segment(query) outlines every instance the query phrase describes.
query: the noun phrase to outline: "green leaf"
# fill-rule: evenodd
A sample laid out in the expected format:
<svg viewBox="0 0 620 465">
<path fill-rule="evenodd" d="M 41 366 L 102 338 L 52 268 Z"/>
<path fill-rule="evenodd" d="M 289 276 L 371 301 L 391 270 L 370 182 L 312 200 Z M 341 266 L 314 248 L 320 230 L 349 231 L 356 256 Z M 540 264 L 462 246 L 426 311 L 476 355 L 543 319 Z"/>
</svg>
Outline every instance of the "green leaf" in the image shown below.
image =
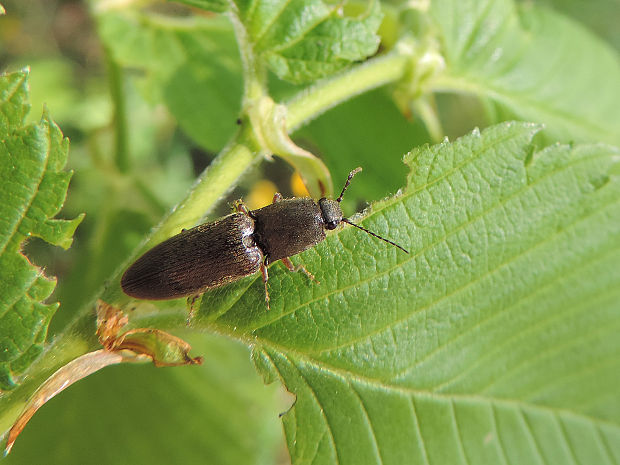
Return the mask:
<svg viewBox="0 0 620 465">
<path fill-rule="evenodd" d="M 371 1 L 367 11 L 355 16 L 343 14 L 343 4 L 330 4 L 320 0 L 279 0 L 266 2 L 257 0 L 237 0 L 232 11 L 236 18 L 245 30 L 249 44 L 255 54 L 281 79 L 297 83 L 308 82 L 332 74 L 354 62 L 362 60 L 375 53 L 381 40 L 376 33 L 381 22 L 382 16 L 379 1 Z M 220 11 L 219 2 L 205 1 L 203 8 Z M 201 7 L 202 1 L 190 0 L 183 3 Z M 353 9 L 353 5 L 346 12 Z"/>
<path fill-rule="evenodd" d="M 382 18 L 379 1 L 372 1 L 368 11 L 356 18 L 343 17 L 339 5 L 328 5 L 319 0 L 308 1 L 302 0 L 289 1 L 281 0 L 277 2 L 250 2 L 257 5 L 250 12 L 242 10 L 242 21 L 247 25 L 257 53 L 262 56 L 272 71 L 282 79 L 297 83 L 308 82 L 332 74 L 354 62 L 362 60 L 375 53 L 381 40 L 376 33 Z"/>
<path fill-rule="evenodd" d="M 552 11 L 527 4 L 517 8 L 512 0 L 440 0 L 431 2 L 431 15 L 436 26 L 447 65 L 444 76 L 439 76 L 433 86 L 437 90 L 472 93 L 486 99 L 494 121 L 515 118 L 544 123 L 548 129 L 546 133 L 550 140 L 607 142 L 620 145 L 620 86 L 620 60 L 614 50 L 576 23 Z"/>
<path fill-rule="evenodd" d="M 55 279 L 45 276 L 44 271 L 31 263 L 21 252 L 24 241 L 31 236 L 39 237 L 51 244 L 67 248 L 71 245 L 73 234 L 82 217 L 71 220 L 51 219 L 58 213 L 64 201 L 71 174 L 63 170 L 67 158 L 68 142 L 46 112 L 39 124 L 23 125 L 29 109 L 27 83 L 28 71 L 0 76 L 0 177 L 3 181 L 0 185 L 0 216 L 2 223 L 0 230 L 0 389 L 5 390 L 15 387 L 14 375 L 23 372 L 42 350 L 50 318 L 58 307 L 57 303 L 43 303 L 55 288 Z"/>
<path fill-rule="evenodd" d="M 255 363 L 267 381 L 279 378 L 298 399 L 283 419 L 293 463 L 387 464 L 506 463 L 612 463 L 620 457 L 620 399 L 616 394 L 620 378 L 620 311 L 620 180 L 618 174 L 619 150 L 604 145 L 552 146 L 538 151 L 530 142 L 539 126 L 509 122 L 441 145 L 414 150 L 405 159 L 411 170 L 404 193 L 374 205 L 360 223 L 410 249 L 410 256 L 353 228 L 346 228 L 294 260 L 303 262 L 321 283 L 317 284 L 275 265 L 270 270 L 271 311 L 265 311 L 262 281 L 243 280 L 223 292 L 206 293 L 202 303 L 203 318 L 218 331 L 253 342 Z"/>
</svg>

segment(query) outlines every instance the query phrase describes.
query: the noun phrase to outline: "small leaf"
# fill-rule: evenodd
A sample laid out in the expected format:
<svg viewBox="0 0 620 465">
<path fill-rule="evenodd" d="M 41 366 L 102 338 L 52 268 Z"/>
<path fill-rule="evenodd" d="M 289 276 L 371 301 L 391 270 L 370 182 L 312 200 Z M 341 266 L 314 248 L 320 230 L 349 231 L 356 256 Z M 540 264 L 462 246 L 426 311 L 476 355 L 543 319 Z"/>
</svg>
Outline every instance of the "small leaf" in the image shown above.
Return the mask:
<svg viewBox="0 0 620 465">
<path fill-rule="evenodd" d="M 21 251 L 24 242 L 28 237 L 37 236 L 51 244 L 67 248 L 71 245 L 73 233 L 83 217 L 72 220 L 53 219 L 64 203 L 71 172 L 62 171 L 67 159 L 68 142 L 46 112 L 38 125 L 24 125 L 24 120 L 29 109 L 27 83 L 28 71 L 0 76 L 0 177 L 4 180 L 0 187 L 0 389 L 12 389 L 15 385 L 14 375 L 20 373 L 31 364 L 42 349 L 50 319 L 58 307 L 58 303 L 42 304 L 54 290 L 55 280 L 44 275 L 43 271 L 28 261 Z"/>
<path fill-rule="evenodd" d="M 237 0 L 232 12 L 245 29 L 254 52 L 281 79 L 297 83 L 308 82 L 332 74 L 354 62 L 363 60 L 376 52 L 380 41 L 377 31 L 381 22 L 382 16 L 379 1 L 371 1 L 368 9 L 357 16 L 347 16 L 341 3 L 331 5 L 321 0 L 279 0 L 267 2 L 255 0 Z M 210 10 L 219 11 L 219 2 L 204 1 L 189 0 L 182 2 Z M 355 5 L 348 6 L 348 10 L 353 10 Z"/>
<path fill-rule="evenodd" d="M 539 126 L 510 122 L 450 142 L 414 150 L 405 159 L 411 170 L 405 192 L 372 206 L 361 224 L 409 249 L 410 255 L 348 227 L 297 257 L 321 283 L 317 285 L 274 264 L 270 269 L 271 310 L 265 312 L 263 282 L 239 281 L 237 289 L 248 289 L 227 302 L 216 292 L 204 295 L 201 309 L 220 308 L 219 312 L 202 315 L 219 331 L 253 341 L 255 364 L 267 381 L 279 378 L 298 399 L 283 419 L 293 463 L 351 464 L 452 463 L 611 463 L 620 443 L 620 398 L 616 395 L 620 376 L 620 354 L 618 291 L 620 287 L 620 209 L 619 150 L 603 145 L 566 146 L 556 145 L 537 151 L 530 143 Z"/>
<path fill-rule="evenodd" d="M 620 145 L 620 86 L 620 61 L 617 54 L 610 47 L 576 23 L 556 13 L 526 2 L 517 5 L 511 0 L 439 0 L 431 2 L 431 16 L 434 20 L 447 64 L 446 73 L 436 81 L 437 89 L 475 94 L 489 100 L 491 113 L 496 112 L 495 120 L 518 118 L 528 121 L 538 121 L 545 124 L 550 140 L 606 142 Z"/>
<path fill-rule="evenodd" d="M 378 47 L 380 40 L 376 32 L 381 22 L 382 15 L 378 1 L 372 1 L 367 12 L 357 18 L 343 17 L 339 6 L 330 6 L 319 0 L 310 1 L 292 1 L 280 1 L 275 4 L 268 2 L 258 2 L 256 7 L 249 16 L 242 17 L 242 21 L 250 25 L 250 31 L 255 31 L 252 37 L 256 43 L 256 52 L 261 54 L 272 71 L 282 79 L 298 83 L 311 81 L 326 76 L 342 69 L 355 61 L 360 61 L 374 54 Z M 276 21 L 271 17 L 267 22 L 268 14 L 276 14 Z"/>
</svg>

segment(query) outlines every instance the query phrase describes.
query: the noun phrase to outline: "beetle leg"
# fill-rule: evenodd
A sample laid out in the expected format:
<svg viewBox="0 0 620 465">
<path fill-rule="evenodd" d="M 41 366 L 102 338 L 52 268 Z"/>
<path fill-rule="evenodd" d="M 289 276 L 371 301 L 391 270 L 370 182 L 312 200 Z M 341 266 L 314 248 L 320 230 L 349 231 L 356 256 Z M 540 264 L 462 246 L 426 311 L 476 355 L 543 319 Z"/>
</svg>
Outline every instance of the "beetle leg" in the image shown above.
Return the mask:
<svg viewBox="0 0 620 465">
<path fill-rule="evenodd" d="M 239 199 L 233 203 L 233 210 L 239 213 L 243 213 L 249 216 L 249 210 L 246 205 L 245 205 L 241 199 Z"/>
<path fill-rule="evenodd" d="M 282 263 L 286 266 L 289 271 L 293 272 L 302 271 L 310 280 L 314 281 L 318 284 L 321 284 L 320 283 L 302 264 L 295 266 L 292 262 L 289 257 L 286 257 L 281 259 Z"/>
<path fill-rule="evenodd" d="M 187 304 L 189 307 L 189 311 L 186 323 L 187 326 L 190 326 L 195 316 L 196 310 L 196 302 L 201 298 L 203 294 L 197 294 L 187 298 Z"/>
<path fill-rule="evenodd" d="M 270 303 L 269 305 L 270 299 L 268 289 L 268 272 L 267 268 L 266 263 L 265 264 L 266 259 L 262 262 L 260 266 L 260 271 L 261 271 L 264 284 L 265 292 L 265 298 L 266 304 L 268 311 L 270 308 Z"/>
<path fill-rule="evenodd" d="M 281 200 L 282 200 L 283 197 L 282 196 L 279 192 L 275 192 L 273 198 L 272 203 L 276 203 Z"/>
</svg>

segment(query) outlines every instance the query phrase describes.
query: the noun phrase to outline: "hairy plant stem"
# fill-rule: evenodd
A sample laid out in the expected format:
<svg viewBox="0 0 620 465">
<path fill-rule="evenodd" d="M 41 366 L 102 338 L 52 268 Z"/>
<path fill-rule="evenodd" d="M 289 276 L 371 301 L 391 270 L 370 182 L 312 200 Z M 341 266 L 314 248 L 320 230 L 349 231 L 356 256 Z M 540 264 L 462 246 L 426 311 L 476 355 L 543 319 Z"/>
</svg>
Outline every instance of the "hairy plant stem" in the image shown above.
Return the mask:
<svg viewBox="0 0 620 465">
<path fill-rule="evenodd" d="M 374 58 L 367 61 L 363 64 L 330 78 L 324 80 L 300 93 L 286 104 L 288 109 L 286 122 L 289 133 L 293 132 L 331 108 L 345 101 L 362 93 L 392 82 L 396 82 L 404 77 L 413 58 L 396 50 L 387 55 Z"/>
</svg>

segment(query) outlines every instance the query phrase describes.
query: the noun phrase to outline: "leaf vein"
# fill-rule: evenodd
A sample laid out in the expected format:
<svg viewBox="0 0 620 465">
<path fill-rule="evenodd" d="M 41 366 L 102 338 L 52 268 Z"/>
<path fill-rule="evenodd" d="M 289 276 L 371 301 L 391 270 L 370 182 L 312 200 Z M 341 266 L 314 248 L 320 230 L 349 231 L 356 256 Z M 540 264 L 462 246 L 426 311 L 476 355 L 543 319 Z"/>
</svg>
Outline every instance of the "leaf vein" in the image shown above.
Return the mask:
<svg viewBox="0 0 620 465">
<path fill-rule="evenodd" d="M 285 353 L 280 353 L 287 361 L 298 373 L 308 388 L 316 404 L 319 409 L 319 411 L 325 422 L 326 430 L 328 432 L 334 451 L 336 459 L 336 463 L 339 464 L 340 462 L 338 447 L 336 445 L 335 439 L 331 425 L 327 416 L 325 410 L 314 389 L 310 384 L 307 379 L 303 372 L 297 366 Z"/>
<path fill-rule="evenodd" d="M 603 207 L 592 211 L 589 215 L 580 217 L 574 222 L 561 229 L 557 229 L 553 234 L 548 236 L 545 240 L 537 243 L 531 247 L 515 255 L 479 276 L 475 279 L 468 282 L 462 286 L 426 305 L 417 309 L 401 318 L 395 320 L 384 326 L 358 337 L 337 345 L 322 350 L 310 352 L 318 354 L 329 352 L 352 345 L 358 342 L 366 340 L 385 331 L 389 327 L 394 326 L 405 322 L 419 313 L 424 312 L 441 302 L 467 289 L 473 285 L 477 284 L 487 277 L 517 260 L 527 255 L 541 246 L 553 242 L 557 236 L 567 232 L 573 227 L 599 213 L 608 207 L 617 203 L 619 199 L 614 199 L 614 201 L 604 204 Z M 394 377 L 398 377 L 414 369 L 428 357 L 434 354 L 436 351 L 453 342 L 454 338 L 441 345 L 440 345 L 426 356 L 405 369 L 394 374 Z M 361 281 L 356 284 L 343 288 L 339 291 L 345 290 L 358 284 L 364 283 L 388 273 L 398 268 L 403 265 L 397 265 L 380 274 L 373 275 L 373 278 Z M 449 232 L 447 237 L 455 234 L 457 230 Z M 468 331 L 476 328 L 478 325 L 468 328 Z M 438 245 L 446 240 L 434 243 Z M 466 333 L 460 333 L 459 337 Z M 506 308 L 512 308 L 512 305 Z"/>
<path fill-rule="evenodd" d="M 470 332 L 486 323 L 493 321 L 495 318 L 503 315 L 522 302 L 541 292 L 563 280 L 568 276 L 580 274 L 584 266 L 588 266 L 592 264 L 608 258 L 608 251 L 604 250 L 596 256 L 590 256 L 590 260 L 580 263 L 580 267 L 573 267 L 569 273 L 561 275 L 559 274 L 552 280 L 539 287 L 533 292 L 528 293 L 513 302 L 499 311 L 480 321 L 465 332 L 461 333 L 455 338 L 446 342 L 443 346 L 438 348 L 423 359 L 422 361 L 427 359 L 440 349 L 461 338 L 468 336 Z M 492 357 L 496 352 L 502 352 L 501 349 L 513 342 L 520 339 L 523 335 L 535 330 L 538 330 L 545 325 L 559 319 L 565 318 L 570 315 L 573 316 L 571 312 L 564 312 L 560 313 L 554 312 L 552 316 L 541 320 L 536 320 L 533 325 L 522 329 L 521 331 L 514 333 L 511 337 L 503 339 L 500 344 L 494 346 L 492 351 L 488 351 L 484 355 L 477 358 L 476 361 L 461 371 L 455 376 L 436 386 L 434 390 L 438 391 L 485 363 L 487 359 Z M 599 293 L 595 299 L 600 300 L 601 295 Z"/>
<path fill-rule="evenodd" d="M 571 460 L 576 464 L 580 463 L 576 455 L 573 447 L 568 437 L 565 425 L 562 419 L 556 415 L 555 420 L 561 433 L 563 441 L 566 447 L 570 454 Z"/>
<path fill-rule="evenodd" d="M 424 438 L 421 429 L 418 416 L 417 409 L 415 403 L 414 394 L 407 394 L 408 399 L 409 398 L 413 414 L 413 416 L 417 432 L 419 437 L 424 459 L 425 461 L 425 465 L 430 465 L 429 459 Z"/>
<path fill-rule="evenodd" d="M 597 440 L 600 442 L 600 446 L 603 450 L 606 457 L 609 463 L 616 465 L 619 465 L 615 458 L 604 435 L 603 434 L 599 425 L 598 424 L 595 428 Z"/>
<path fill-rule="evenodd" d="M 521 421 L 525 427 L 525 432 L 526 430 L 528 440 L 536 454 L 539 463 L 546 465 L 546 461 L 543 455 L 534 433 L 532 429 L 531 425 L 524 413 L 522 408 L 517 408 L 518 413 Z"/>
<path fill-rule="evenodd" d="M 348 380 L 348 385 L 360 404 L 361 408 L 366 420 L 367 424 L 367 430 L 377 459 L 379 464 L 383 465 L 383 461 L 379 446 L 375 432 L 367 408 L 358 392 L 352 383 Z"/>
<path fill-rule="evenodd" d="M 454 433 L 456 437 L 456 441 L 461 458 L 462 461 L 467 465 L 469 465 L 470 462 L 466 454 L 462 436 L 460 430 L 456 413 L 454 402 L 454 398 L 450 398 L 450 407 L 452 424 L 454 429 Z"/>
<path fill-rule="evenodd" d="M 508 465 L 508 460 L 501 437 L 500 436 L 497 423 L 497 413 L 496 408 L 494 402 L 490 402 L 489 408 L 490 408 L 489 414 L 491 418 L 491 422 L 493 427 L 493 433 L 496 440 L 495 442 L 500 452 L 500 456 L 504 465 Z"/>
</svg>

